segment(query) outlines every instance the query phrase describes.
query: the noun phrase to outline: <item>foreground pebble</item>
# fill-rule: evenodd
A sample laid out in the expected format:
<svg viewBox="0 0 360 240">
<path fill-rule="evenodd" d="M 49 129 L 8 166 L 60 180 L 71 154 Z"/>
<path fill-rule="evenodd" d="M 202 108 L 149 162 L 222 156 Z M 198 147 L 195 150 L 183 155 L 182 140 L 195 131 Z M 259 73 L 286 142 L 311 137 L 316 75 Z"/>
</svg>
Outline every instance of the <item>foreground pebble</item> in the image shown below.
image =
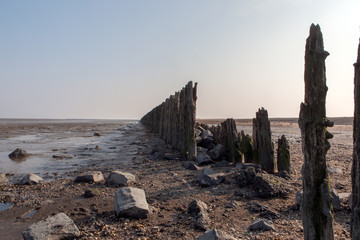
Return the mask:
<svg viewBox="0 0 360 240">
<path fill-rule="evenodd" d="M 124 187 L 115 192 L 114 208 L 117 217 L 144 218 L 147 218 L 149 213 L 149 207 L 146 198 L 144 190 L 138 188 Z"/>
<path fill-rule="evenodd" d="M 69 218 L 66 214 L 62 213 L 58 213 L 58 214 L 50 217 L 46 219 L 32 225 L 25 229 L 22 233 L 24 240 L 51 240 L 72 239 L 80 236 L 80 232 L 73 220 Z"/>
<path fill-rule="evenodd" d="M 43 181 L 44 181 L 41 177 L 35 174 L 29 174 L 25 175 L 22 179 L 21 178 L 20 185 L 32 185 L 37 184 Z"/>
</svg>

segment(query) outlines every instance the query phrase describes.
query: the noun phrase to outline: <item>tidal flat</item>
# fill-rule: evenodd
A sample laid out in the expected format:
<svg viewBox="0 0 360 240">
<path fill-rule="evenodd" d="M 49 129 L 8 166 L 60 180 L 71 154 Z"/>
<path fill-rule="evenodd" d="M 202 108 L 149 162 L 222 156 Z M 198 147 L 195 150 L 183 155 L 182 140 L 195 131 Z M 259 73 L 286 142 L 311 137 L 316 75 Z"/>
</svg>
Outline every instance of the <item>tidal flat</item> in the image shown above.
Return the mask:
<svg viewBox="0 0 360 240">
<path fill-rule="evenodd" d="M 11 183 L 0 186 L 0 201 L 7 209 L 0 212 L 0 239 L 22 239 L 21 232 L 30 225 L 60 212 L 64 212 L 75 222 L 81 233 L 80 239 L 195 239 L 205 231 L 194 227 L 193 217 L 188 212 L 189 203 L 195 199 L 202 201 L 208 205 L 209 227 L 219 229 L 239 239 L 303 239 L 303 232 L 300 212 L 296 202 L 296 193 L 302 189 L 301 168 L 303 161 L 300 132 L 295 119 L 279 119 L 271 120 L 272 137 L 274 144 L 283 133 L 288 139 L 290 144 L 291 162 L 291 178 L 286 180 L 290 187 L 290 192 L 286 197 L 265 199 L 246 197 L 238 186 L 233 176 L 236 166 L 231 163 L 227 166 L 201 166 L 196 170 L 186 170 L 183 165 L 185 160 L 174 150 L 136 121 L 127 120 L 47 120 L 4 119 L 0 121 L 0 173 L 5 173 Z M 144 189 L 151 210 L 148 219 L 117 218 L 114 213 L 114 195 L 118 188 L 101 183 L 75 183 L 74 178 L 87 171 L 101 171 L 106 178 L 114 169 L 134 174 L 137 180 L 129 186 Z M 331 147 L 327 156 L 330 173 L 331 186 L 339 193 L 351 193 L 352 135 L 352 120 L 348 118 L 335 120 L 335 126 L 328 130 L 335 135 L 330 141 Z M 349 229 L 350 213 L 348 201 L 345 197 L 341 202 L 341 209 L 334 212 L 334 226 L 336 239 L 350 239 Z M 270 231 L 250 231 L 247 227 L 263 213 L 250 211 L 249 205 L 259 204 L 274 213 L 269 219 L 276 230 Z M 202 187 L 196 181 L 200 169 L 210 167 L 216 171 L 227 174 L 225 181 L 216 186 Z M 23 185 L 17 184 L 26 173 L 34 173 L 45 179 L 42 183 L 34 185 Z M 21 160 L 11 160 L 7 155 L 17 148 L 23 148 L 31 155 Z M 248 134 L 252 133 L 251 120 L 240 120 L 236 122 L 238 131 L 243 130 Z M 154 150 L 164 152 L 166 158 L 154 157 Z M 198 120 L 203 123 L 214 124 L 221 120 Z M 84 196 L 85 191 L 91 191 L 94 196 L 88 197 Z"/>
</svg>

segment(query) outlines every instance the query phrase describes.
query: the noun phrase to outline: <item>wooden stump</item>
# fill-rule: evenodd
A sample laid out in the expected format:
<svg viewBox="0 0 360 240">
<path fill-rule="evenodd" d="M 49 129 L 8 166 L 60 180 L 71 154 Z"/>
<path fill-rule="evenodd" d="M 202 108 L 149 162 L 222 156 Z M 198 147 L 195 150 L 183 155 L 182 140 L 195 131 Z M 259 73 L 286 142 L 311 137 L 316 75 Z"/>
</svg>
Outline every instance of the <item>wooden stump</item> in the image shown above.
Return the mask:
<svg viewBox="0 0 360 240">
<path fill-rule="evenodd" d="M 220 125 L 214 126 L 213 125 L 210 129 L 214 137 L 215 142 L 218 144 L 222 144 L 225 148 L 225 150 L 226 154 L 230 161 L 235 162 L 243 162 L 243 155 L 240 148 L 240 141 L 236 126 L 234 119 L 230 118 L 225 120 L 225 121 L 220 123 Z"/>
<path fill-rule="evenodd" d="M 290 147 L 285 135 L 282 135 L 278 140 L 277 159 L 277 160 L 278 171 L 287 171 L 289 174 L 290 172 Z"/>
<path fill-rule="evenodd" d="M 277 172 L 277 165 L 276 161 L 274 157 L 274 148 L 273 144 L 271 140 L 271 135 L 270 122 L 268 119 L 268 115 L 267 110 L 261 107 L 256 114 L 256 118 L 253 119 L 253 144 L 255 156 L 255 163 L 260 164 L 261 168 L 266 171 L 270 173 Z"/>
<path fill-rule="evenodd" d="M 352 239 L 360 240 L 360 178 L 360 45 L 359 43 L 357 61 L 354 65 L 355 69 L 354 86 L 355 108 L 354 114 L 353 133 L 353 139 L 354 145 L 353 154 L 352 177 L 352 203 L 351 228 L 351 233 Z"/>
<path fill-rule="evenodd" d="M 299 126 L 301 130 L 302 144 L 302 149 L 304 156 L 304 163 L 302 171 L 303 179 L 303 197 L 301 205 L 301 209 L 305 240 L 321 239 L 322 240 L 330 240 L 334 239 L 333 226 L 333 217 L 331 204 L 330 185 L 327 172 L 326 159 L 326 154 L 330 146 L 327 139 L 332 135 L 327 132 L 327 127 L 334 125 L 326 119 L 326 114 L 325 103 L 327 90 L 325 68 L 325 60 L 329 53 L 324 50 L 322 34 L 319 25 L 312 24 L 310 28 L 310 34 L 306 41 L 305 60 L 305 98 L 303 103 L 301 103 L 299 121 Z"/>
<path fill-rule="evenodd" d="M 254 159 L 253 150 L 253 139 L 247 134 L 245 135 L 244 131 L 241 131 L 241 133 L 239 133 L 240 145 L 240 149 L 244 156 L 244 159 L 245 163 L 252 163 Z"/>
</svg>

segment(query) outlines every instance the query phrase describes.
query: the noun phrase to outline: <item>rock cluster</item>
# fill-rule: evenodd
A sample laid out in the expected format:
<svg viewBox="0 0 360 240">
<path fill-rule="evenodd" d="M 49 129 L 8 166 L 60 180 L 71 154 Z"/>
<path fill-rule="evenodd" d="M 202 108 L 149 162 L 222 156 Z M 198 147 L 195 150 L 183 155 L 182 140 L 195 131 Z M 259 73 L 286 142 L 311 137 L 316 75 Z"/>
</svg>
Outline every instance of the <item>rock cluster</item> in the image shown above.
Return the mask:
<svg viewBox="0 0 360 240">
<path fill-rule="evenodd" d="M 260 198 L 264 198 L 283 197 L 287 196 L 291 190 L 290 188 L 284 179 L 268 173 L 257 168 L 251 167 L 238 168 L 234 176 L 235 180 L 239 187 L 247 187 L 254 191 L 255 195 Z"/>
</svg>

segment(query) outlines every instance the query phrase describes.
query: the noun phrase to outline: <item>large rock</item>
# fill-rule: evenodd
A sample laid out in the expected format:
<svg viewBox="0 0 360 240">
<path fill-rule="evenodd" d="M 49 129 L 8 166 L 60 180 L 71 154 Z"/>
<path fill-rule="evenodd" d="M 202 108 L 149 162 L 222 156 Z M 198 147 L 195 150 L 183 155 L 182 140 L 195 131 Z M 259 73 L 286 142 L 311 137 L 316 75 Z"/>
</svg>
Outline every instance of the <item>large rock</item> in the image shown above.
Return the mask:
<svg viewBox="0 0 360 240">
<path fill-rule="evenodd" d="M 219 144 L 217 144 L 214 149 L 210 150 L 209 153 L 210 158 L 214 160 L 217 160 L 225 154 L 225 147 L 223 145 Z"/>
<path fill-rule="evenodd" d="M 251 231 L 260 230 L 266 231 L 271 230 L 275 230 L 275 228 L 266 220 L 262 219 L 258 219 L 252 223 L 249 227 L 250 232 Z"/>
<path fill-rule="evenodd" d="M 190 161 L 187 161 L 183 163 L 184 168 L 190 170 L 199 170 L 199 167 L 194 163 Z"/>
<path fill-rule="evenodd" d="M 109 176 L 106 180 L 106 184 L 117 186 L 122 186 L 120 187 L 128 186 L 129 183 L 134 182 L 136 178 L 135 177 L 133 174 L 125 172 L 119 171 L 112 171 Z"/>
<path fill-rule="evenodd" d="M 201 132 L 200 137 L 203 139 L 205 139 L 209 137 L 213 137 L 213 135 L 210 130 L 205 130 Z"/>
<path fill-rule="evenodd" d="M 87 172 L 80 175 L 76 177 L 75 182 L 93 183 L 97 183 L 105 181 L 103 175 L 101 171 L 90 171 L 92 172 Z"/>
<path fill-rule="evenodd" d="M 203 234 L 196 239 L 199 240 L 235 240 L 237 239 L 229 235 L 222 231 L 214 229 L 206 231 L 204 234 Z"/>
<path fill-rule="evenodd" d="M 212 170 L 209 168 L 204 168 L 200 173 L 197 178 L 197 180 L 201 186 L 212 186 L 220 184 L 223 180 L 224 181 L 226 175 L 223 173 L 217 173 Z"/>
<path fill-rule="evenodd" d="M 254 179 L 252 188 L 257 192 L 257 196 L 261 198 L 283 197 L 287 196 L 290 191 L 289 187 L 288 186 L 285 181 L 281 178 L 273 175 L 261 172 L 257 173 Z"/>
<path fill-rule="evenodd" d="M 22 233 L 24 240 L 53 240 L 72 239 L 80 236 L 80 232 L 76 225 L 74 224 L 73 220 L 69 218 L 66 214 L 62 213 L 58 213 L 58 214 L 50 217 L 46 219 L 32 225 L 25 229 Z"/>
<path fill-rule="evenodd" d="M 31 185 L 41 183 L 39 182 L 44 181 L 40 176 L 33 174 L 28 174 L 24 176 L 20 181 L 20 185 Z"/>
<path fill-rule="evenodd" d="M 213 163 L 212 159 L 205 153 L 202 152 L 198 154 L 196 160 L 196 161 L 199 166 Z"/>
<path fill-rule="evenodd" d="M 148 218 L 149 209 L 144 190 L 136 188 L 127 187 L 123 187 L 116 191 L 115 196 L 114 206 L 115 212 L 118 217 L 143 218 Z"/>
<path fill-rule="evenodd" d="M 8 155 L 10 159 L 11 158 L 14 159 L 19 158 L 23 158 L 28 156 L 28 153 L 24 150 L 20 148 L 17 148 L 17 149 L 13 151 L 13 152 Z"/>
<path fill-rule="evenodd" d="M 209 230 L 210 220 L 207 213 L 207 205 L 203 202 L 199 200 L 194 200 L 189 204 L 188 213 L 190 213 L 192 215 L 194 222 L 194 228 L 196 229 Z"/>
<path fill-rule="evenodd" d="M 9 181 L 7 177 L 6 178 L 6 174 L 2 174 L 4 173 L 0 174 L 0 187 L 1 185 L 5 185 L 9 184 Z"/>
</svg>

